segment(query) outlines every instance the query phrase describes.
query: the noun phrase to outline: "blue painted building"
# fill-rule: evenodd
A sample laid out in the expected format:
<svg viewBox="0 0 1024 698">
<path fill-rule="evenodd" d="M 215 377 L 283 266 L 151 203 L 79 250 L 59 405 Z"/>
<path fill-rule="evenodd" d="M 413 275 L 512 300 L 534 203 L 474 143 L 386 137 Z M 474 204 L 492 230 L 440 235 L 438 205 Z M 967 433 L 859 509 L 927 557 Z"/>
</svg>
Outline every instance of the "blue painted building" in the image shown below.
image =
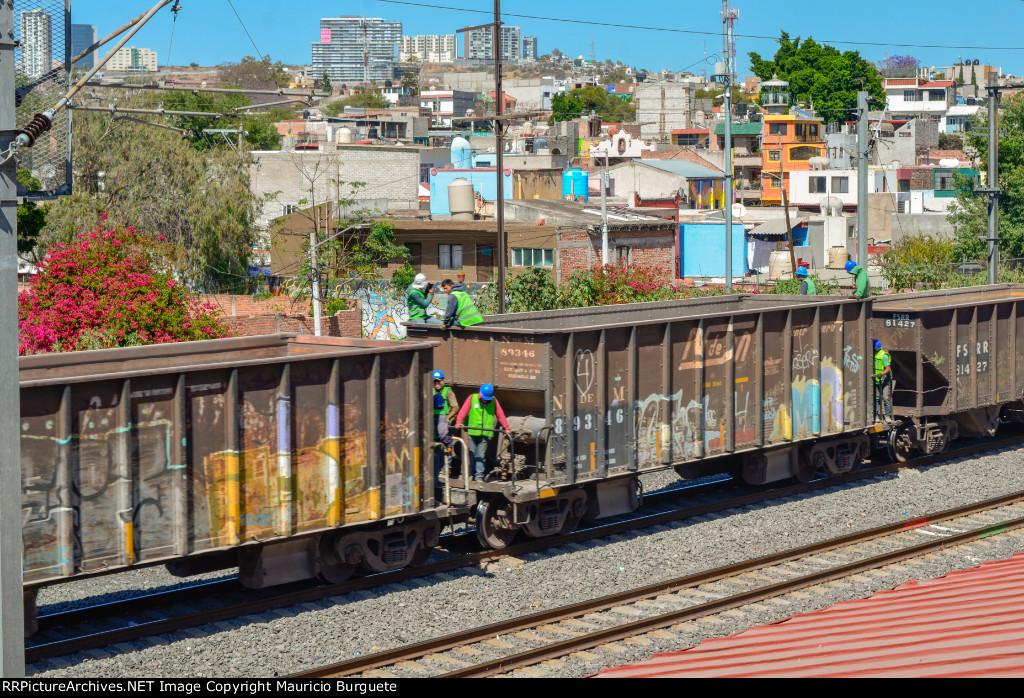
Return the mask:
<svg viewBox="0 0 1024 698">
<path fill-rule="evenodd" d="M 682 277 L 725 277 L 726 228 L 724 222 L 683 223 L 679 227 L 679 267 Z M 740 223 L 732 223 L 732 274 L 734 278 L 743 276 L 749 271 L 747 255 L 747 243 L 744 225 Z"/>
<path fill-rule="evenodd" d="M 497 197 L 497 181 L 495 168 L 474 168 L 470 169 L 431 169 L 430 184 L 430 215 L 451 215 L 448 196 L 448 187 L 455 179 L 460 178 L 468 180 L 473 186 L 474 191 L 484 202 L 494 202 Z M 503 198 L 510 201 L 513 197 L 512 172 L 505 168 L 503 178 Z"/>
</svg>

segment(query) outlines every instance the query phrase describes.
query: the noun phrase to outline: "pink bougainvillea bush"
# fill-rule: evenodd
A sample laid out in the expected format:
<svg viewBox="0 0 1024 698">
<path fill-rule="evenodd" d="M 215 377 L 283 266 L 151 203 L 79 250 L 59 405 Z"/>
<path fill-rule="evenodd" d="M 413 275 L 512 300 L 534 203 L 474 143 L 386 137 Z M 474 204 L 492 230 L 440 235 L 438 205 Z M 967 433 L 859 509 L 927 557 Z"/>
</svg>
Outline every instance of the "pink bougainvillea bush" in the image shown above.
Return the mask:
<svg viewBox="0 0 1024 698">
<path fill-rule="evenodd" d="M 196 301 L 170 271 L 175 252 L 163 239 L 138 232 L 131 226 L 121 229 L 104 229 L 105 213 L 94 230 L 81 234 L 72 243 L 55 245 L 40 265 L 30 287 L 19 295 L 20 354 L 28 354 L 128 346 L 218 338 L 229 336 L 218 320 L 216 307 Z"/>
</svg>

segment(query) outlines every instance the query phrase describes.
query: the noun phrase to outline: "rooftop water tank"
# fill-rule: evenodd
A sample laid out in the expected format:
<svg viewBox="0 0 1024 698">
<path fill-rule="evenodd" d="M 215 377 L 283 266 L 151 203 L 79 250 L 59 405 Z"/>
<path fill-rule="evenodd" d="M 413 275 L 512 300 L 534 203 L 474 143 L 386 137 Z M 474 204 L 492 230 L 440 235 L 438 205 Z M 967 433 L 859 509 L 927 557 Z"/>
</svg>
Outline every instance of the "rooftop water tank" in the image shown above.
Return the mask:
<svg viewBox="0 0 1024 698">
<path fill-rule="evenodd" d="M 351 129 L 343 126 L 338 130 L 337 135 L 337 139 L 338 143 L 347 144 L 351 144 L 353 141 L 353 134 Z"/>
<path fill-rule="evenodd" d="M 939 166 L 943 168 L 956 168 L 960 166 L 960 161 L 956 158 L 942 158 L 939 162 Z"/>
<path fill-rule="evenodd" d="M 581 199 L 585 201 L 589 200 L 588 184 L 589 180 L 589 175 L 587 171 L 576 169 L 563 171 L 563 183 L 562 193 L 563 199 L 574 201 Z"/>
<path fill-rule="evenodd" d="M 475 216 L 475 198 L 473 186 L 469 180 L 460 177 L 453 180 L 448 187 L 449 210 L 454 220 L 473 220 Z"/>
<path fill-rule="evenodd" d="M 451 160 L 452 168 L 457 169 L 470 169 L 472 166 L 472 151 L 469 141 L 459 135 L 452 140 L 451 147 Z"/>
</svg>

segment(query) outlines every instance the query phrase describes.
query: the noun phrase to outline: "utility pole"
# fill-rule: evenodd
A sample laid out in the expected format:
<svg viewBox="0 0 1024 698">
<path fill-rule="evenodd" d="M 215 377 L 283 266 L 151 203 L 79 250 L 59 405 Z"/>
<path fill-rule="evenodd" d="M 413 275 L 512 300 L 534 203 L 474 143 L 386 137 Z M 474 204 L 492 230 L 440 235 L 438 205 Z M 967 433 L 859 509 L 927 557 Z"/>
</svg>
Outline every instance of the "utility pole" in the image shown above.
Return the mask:
<svg viewBox="0 0 1024 698">
<path fill-rule="evenodd" d="M 0 313 L 0 326 L 8 328 L 0 333 L 0 392 L 5 407 L 0 411 L 0 672 L 4 678 L 24 678 L 24 612 L 23 601 L 20 438 L 18 337 L 17 242 L 17 202 L 16 159 L 9 156 L 0 167 Z M 17 136 L 15 113 L 14 15 L 13 2 L 4 1 L 0 5 L 0 151 L 7 151 Z"/>
<path fill-rule="evenodd" d="M 606 151 L 605 168 L 601 174 L 601 203 L 602 225 L 602 264 L 606 266 L 610 264 L 610 257 L 607 216 L 606 192 L 608 181 L 608 167 L 609 157 Z"/>
<path fill-rule="evenodd" d="M 494 20 L 492 32 L 492 49 L 494 53 L 495 79 L 495 116 L 494 125 L 496 141 L 496 193 L 495 212 L 497 232 L 498 294 L 498 314 L 505 314 L 505 284 L 506 248 L 503 203 L 504 197 L 503 174 L 503 142 L 504 124 L 501 118 L 503 111 L 501 40 L 500 0 L 494 0 Z"/>
<path fill-rule="evenodd" d="M 988 95 L 988 137 L 987 178 L 986 189 L 988 196 L 988 237 L 987 241 L 988 257 L 988 284 L 997 284 L 998 276 L 998 211 L 1000 191 L 998 177 L 998 118 L 999 90 L 994 73 L 990 73 L 987 89 Z"/>
<path fill-rule="evenodd" d="M 795 276 L 797 265 L 795 253 L 795 247 L 788 207 L 787 193 L 784 185 L 785 181 L 784 177 L 781 135 L 777 137 L 777 143 L 779 147 L 779 179 L 780 185 L 781 203 L 783 207 L 786 225 L 788 246 L 790 254 L 791 266 L 791 270 Z"/>
<path fill-rule="evenodd" d="M 867 236 L 868 220 L 868 200 L 867 189 L 868 167 L 868 91 L 860 90 L 857 94 L 858 120 L 857 131 L 858 175 L 857 210 L 858 248 L 857 263 L 867 270 L 868 266 Z"/>
<path fill-rule="evenodd" d="M 732 71 L 732 25 L 736 15 L 728 6 L 728 0 L 722 0 L 724 77 L 723 75 L 724 94 L 723 110 L 724 114 L 725 182 L 725 194 L 723 202 L 725 218 L 725 287 L 728 292 L 732 289 L 732 207 L 733 165 L 731 131 L 731 97 Z"/>
</svg>

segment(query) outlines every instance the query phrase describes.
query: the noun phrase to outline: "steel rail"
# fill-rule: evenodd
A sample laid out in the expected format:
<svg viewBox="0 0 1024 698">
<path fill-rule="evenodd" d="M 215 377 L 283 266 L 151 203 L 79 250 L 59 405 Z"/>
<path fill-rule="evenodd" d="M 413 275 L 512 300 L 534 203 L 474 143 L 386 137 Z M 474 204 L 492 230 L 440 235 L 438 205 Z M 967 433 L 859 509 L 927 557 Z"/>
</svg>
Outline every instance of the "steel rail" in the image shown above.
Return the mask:
<svg viewBox="0 0 1024 698">
<path fill-rule="evenodd" d="M 766 556 L 753 560 L 661 582 L 579 603 L 494 623 L 474 629 L 350 660 L 292 676 L 304 678 L 344 677 L 482 641 L 496 636 L 578 617 L 703 584 L 722 580 L 756 570 L 851 545 L 898 534 L 929 524 L 965 516 L 1024 501 L 1024 491 L 918 518 L 907 522 L 899 522 Z M 585 635 L 445 674 L 442 677 L 487 676 L 620 639 L 679 623 L 686 620 L 776 596 L 789 591 L 847 576 L 953 544 L 1024 526 L 1024 517 L 938 539 L 714 601 Z"/>
</svg>

